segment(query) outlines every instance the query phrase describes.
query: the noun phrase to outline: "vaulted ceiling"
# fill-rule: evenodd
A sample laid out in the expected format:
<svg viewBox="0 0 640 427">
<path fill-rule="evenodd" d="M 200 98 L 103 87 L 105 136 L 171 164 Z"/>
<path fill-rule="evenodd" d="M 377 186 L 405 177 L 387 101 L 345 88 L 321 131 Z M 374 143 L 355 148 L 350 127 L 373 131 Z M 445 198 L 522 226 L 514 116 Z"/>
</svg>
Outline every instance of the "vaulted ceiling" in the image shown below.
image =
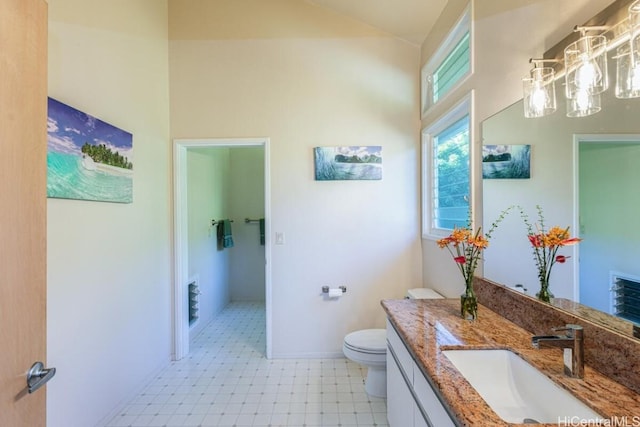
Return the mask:
<svg viewBox="0 0 640 427">
<path fill-rule="evenodd" d="M 308 2 L 365 23 L 416 45 L 420 45 L 426 37 L 445 6 L 448 0 L 307 0 Z"/>
</svg>

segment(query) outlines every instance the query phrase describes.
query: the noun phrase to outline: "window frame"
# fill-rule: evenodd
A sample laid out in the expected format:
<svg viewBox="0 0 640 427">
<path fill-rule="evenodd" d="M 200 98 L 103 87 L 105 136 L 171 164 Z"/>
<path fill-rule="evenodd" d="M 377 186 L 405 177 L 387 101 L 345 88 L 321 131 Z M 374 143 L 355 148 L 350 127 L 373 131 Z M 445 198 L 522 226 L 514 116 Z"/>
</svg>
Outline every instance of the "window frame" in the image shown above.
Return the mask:
<svg viewBox="0 0 640 427">
<path fill-rule="evenodd" d="M 468 115 L 469 125 L 469 192 L 468 199 L 469 209 L 472 205 L 471 198 L 472 186 L 473 182 L 472 178 L 473 170 L 472 162 L 474 157 L 472 153 L 474 136 L 473 125 L 473 90 L 465 96 L 456 104 L 431 124 L 422 130 L 422 171 L 422 237 L 426 239 L 437 240 L 450 234 L 451 229 L 444 229 L 435 226 L 433 214 L 434 207 L 433 203 L 434 199 L 433 189 L 434 177 L 434 137 Z"/>
<path fill-rule="evenodd" d="M 439 104 L 453 93 L 473 74 L 474 69 L 473 44 L 473 35 L 471 13 L 471 7 L 469 4 L 463 12 L 452 29 L 436 51 L 423 67 L 421 71 L 421 113 L 422 119 L 435 106 Z M 435 102 L 432 101 L 433 97 L 433 86 L 431 82 L 431 77 L 435 71 L 439 69 L 446 59 L 452 54 L 454 50 L 467 33 L 469 34 L 469 69 L 448 89 L 446 93 Z"/>
</svg>

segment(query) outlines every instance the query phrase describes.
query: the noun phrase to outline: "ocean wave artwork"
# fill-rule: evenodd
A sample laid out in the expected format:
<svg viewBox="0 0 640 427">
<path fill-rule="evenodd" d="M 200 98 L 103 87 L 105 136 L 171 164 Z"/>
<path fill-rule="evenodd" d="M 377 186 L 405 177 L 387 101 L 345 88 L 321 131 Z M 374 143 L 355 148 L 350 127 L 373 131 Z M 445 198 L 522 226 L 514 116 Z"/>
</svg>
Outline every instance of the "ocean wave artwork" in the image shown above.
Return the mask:
<svg viewBox="0 0 640 427">
<path fill-rule="evenodd" d="M 133 203 L 133 141 L 132 134 L 56 100 L 48 97 L 48 108 L 47 139 L 48 143 L 47 162 L 47 196 L 51 198 L 73 199 L 122 203 Z"/>
<path fill-rule="evenodd" d="M 314 150 L 315 172 L 315 179 L 320 181 L 335 180 L 382 180 L 382 146 L 338 146 L 336 147 L 316 147 Z"/>
<path fill-rule="evenodd" d="M 529 179 L 531 174 L 530 167 L 530 145 L 483 145 L 482 171 L 483 179 Z"/>
</svg>

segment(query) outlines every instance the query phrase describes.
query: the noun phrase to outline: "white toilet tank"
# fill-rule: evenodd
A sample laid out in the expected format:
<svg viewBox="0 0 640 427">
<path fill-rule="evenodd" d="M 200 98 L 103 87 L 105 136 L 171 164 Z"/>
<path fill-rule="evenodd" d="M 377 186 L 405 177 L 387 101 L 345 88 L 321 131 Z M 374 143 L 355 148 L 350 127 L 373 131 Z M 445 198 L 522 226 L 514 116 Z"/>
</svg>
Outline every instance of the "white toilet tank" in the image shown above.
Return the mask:
<svg viewBox="0 0 640 427">
<path fill-rule="evenodd" d="M 443 299 L 444 297 L 440 294 L 432 289 L 428 288 L 415 288 L 407 291 L 407 299 Z"/>
</svg>

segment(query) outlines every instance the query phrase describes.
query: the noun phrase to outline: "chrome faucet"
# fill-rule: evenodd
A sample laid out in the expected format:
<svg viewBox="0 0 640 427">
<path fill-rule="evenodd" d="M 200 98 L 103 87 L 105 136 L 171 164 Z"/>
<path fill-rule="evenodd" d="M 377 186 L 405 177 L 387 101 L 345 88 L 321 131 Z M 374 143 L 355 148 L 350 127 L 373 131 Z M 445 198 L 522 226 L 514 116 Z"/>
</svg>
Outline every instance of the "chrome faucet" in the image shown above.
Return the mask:
<svg viewBox="0 0 640 427">
<path fill-rule="evenodd" d="M 584 378 L 584 354 L 583 331 L 583 327 L 575 324 L 568 324 L 563 327 L 553 328 L 553 332 L 566 332 L 566 335 L 541 335 L 532 337 L 532 344 L 534 348 L 549 348 L 551 347 L 562 348 L 564 352 L 564 373 L 569 376 L 575 378 Z"/>
</svg>

